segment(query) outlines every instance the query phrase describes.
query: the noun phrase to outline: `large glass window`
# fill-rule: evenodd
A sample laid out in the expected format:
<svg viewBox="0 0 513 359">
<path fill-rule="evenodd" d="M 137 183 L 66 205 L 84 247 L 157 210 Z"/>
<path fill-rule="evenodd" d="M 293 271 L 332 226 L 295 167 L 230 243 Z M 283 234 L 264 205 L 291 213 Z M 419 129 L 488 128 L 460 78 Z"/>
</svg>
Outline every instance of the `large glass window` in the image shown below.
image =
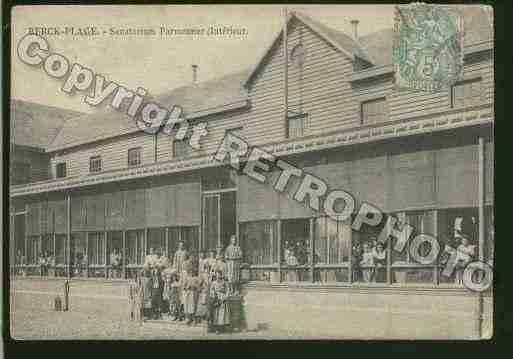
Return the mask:
<svg viewBox="0 0 513 359">
<path fill-rule="evenodd" d="M 241 223 L 239 228 L 241 235 L 241 244 L 243 251 L 244 259 L 242 260 L 250 265 L 264 265 L 277 264 L 277 250 L 276 221 L 259 221 L 257 222 L 253 222 Z"/>
<path fill-rule="evenodd" d="M 66 235 L 58 234 L 57 233 L 55 240 L 56 256 L 55 260 L 57 265 L 65 265 L 67 261 L 67 240 Z"/>
<path fill-rule="evenodd" d="M 153 228 L 148 230 L 148 248 L 151 249 L 153 248 L 154 252 L 163 255 L 165 255 L 166 247 L 165 237 L 165 233 L 166 229 L 164 228 Z"/>
<path fill-rule="evenodd" d="M 411 254 L 410 247 L 412 239 L 419 234 L 425 234 L 437 237 L 435 225 L 436 219 L 436 211 L 414 211 L 412 212 L 401 212 L 396 215 L 398 220 L 397 227 L 400 228 L 407 224 L 413 227 L 413 231 L 407 244 L 402 252 L 398 252 L 394 250 L 391 251 L 392 259 L 392 283 L 434 283 L 434 269 L 435 263 L 432 265 L 422 265 L 413 259 Z M 431 245 L 427 242 L 423 242 L 418 249 L 419 256 L 428 256 L 431 250 Z"/>
<path fill-rule="evenodd" d="M 144 249 L 144 231 L 140 230 L 135 230 L 131 231 L 126 231 L 126 260 L 128 265 L 142 265 L 144 261 L 145 250 Z"/>
<path fill-rule="evenodd" d="M 308 265 L 310 262 L 311 255 L 309 227 L 309 219 L 295 219 L 291 220 L 286 220 L 282 221 L 281 232 L 282 242 L 281 240 L 282 281 L 290 282 L 303 281 L 309 281 L 310 270 Z"/>
<path fill-rule="evenodd" d="M 40 237 L 38 236 L 29 236 L 27 240 L 27 248 L 28 256 L 27 255 L 28 262 L 26 263 L 33 265 L 38 264 L 38 260 L 40 255 Z"/>
<path fill-rule="evenodd" d="M 73 275 L 79 277 L 84 276 L 87 266 L 87 252 L 86 254 L 87 247 L 85 233 L 72 233 L 71 238 L 71 254 L 73 270 Z"/>
<path fill-rule="evenodd" d="M 280 280 L 277 275 L 278 253 L 278 244 L 277 221 L 257 221 L 255 222 L 249 222 L 241 223 L 239 228 L 240 232 L 241 241 L 240 241 L 244 257 L 242 261 L 250 266 L 249 276 L 249 280 L 277 282 Z"/>
<path fill-rule="evenodd" d="M 352 250 L 351 254 L 352 274 L 352 282 L 375 283 L 385 283 L 387 279 L 387 268 L 388 252 L 386 246 L 378 242 L 378 238 L 384 224 L 384 220 L 377 226 L 371 226 L 363 224 L 359 230 L 352 232 Z M 351 218 L 354 222 L 355 217 Z"/>
<path fill-rule="evenodd" d="M 326 282 L 348 282 L 348 270 L 347 265 L 349 261 L 351 237 L 352 235 L 351 223 L 349 221 L 345 222 L 339 222 L 327 217 L 320 217 L 315 219 L 314 242 L 315 253 L 314 254 L 314 263 L 316 264 L 315 277 L 315 281 Z M 334 266 L 344 264 L 344 268 L 338 268 Z"/>
<path fill-rule="evenodd" d="M 90 232 L 88 235 L 89 245 L 89 249 L 88 253 L 89 259 L 89 265 L 94 266 L 101 266 L 105 265 L 105 241 L 103 232 Z"/>
</svg>

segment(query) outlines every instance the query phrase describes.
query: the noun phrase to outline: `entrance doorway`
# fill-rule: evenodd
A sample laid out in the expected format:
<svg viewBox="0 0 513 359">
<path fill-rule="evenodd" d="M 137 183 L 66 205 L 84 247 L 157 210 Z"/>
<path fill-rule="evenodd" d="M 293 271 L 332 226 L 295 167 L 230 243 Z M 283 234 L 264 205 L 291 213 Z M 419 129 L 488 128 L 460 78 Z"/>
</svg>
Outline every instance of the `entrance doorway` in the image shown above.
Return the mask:
<svg viewBox="0 0 513 359">
<path fill-rule="evenodd" d="M 207 251 L 215 251 L 220 246 L 223 250 L 228 245 L 230 236 L 236 233 L 236 190 L 225 191 L 205 194 L 203 196 L 203 223 L 202 250 Z"/>
</svg>

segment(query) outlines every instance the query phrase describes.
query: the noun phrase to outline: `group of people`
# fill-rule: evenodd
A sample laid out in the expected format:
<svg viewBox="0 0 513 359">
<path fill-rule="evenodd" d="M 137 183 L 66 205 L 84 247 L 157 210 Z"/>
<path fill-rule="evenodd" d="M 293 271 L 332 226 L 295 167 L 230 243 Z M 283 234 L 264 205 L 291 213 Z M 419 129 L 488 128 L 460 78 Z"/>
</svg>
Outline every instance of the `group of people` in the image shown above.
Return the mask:
<svg viewBox="0 0 513 359">
<path fill-rule="evenodd" d="M 209 330 L 218 333 L 223 331 L 231 324 L 230 297 L 238 294 L 238 285 L 240 277 L 240 262 L 242 258 L 242 252 L 236 242 L 236 237 L 232 236 L 229 245 L 223 253 L 219 247 L 216 255 L 211 250 L 207 257 L 205 252 L 201 252 L 199 260 L 195 255 L 191 255 L 184 247 L 183 242 L 179 242 L 177 249 L 171 260 L 163 255 L 160 250 L 150 249 L 150 253 L 146 257 L 140 276 L 131 281 L 130 285 L 131 319 L 161 319 L 165 317 L 174 321 L 186 321 L 187 325 L 199 324 L 207 320 Z"/>
<path fill-rule="evenodd" d="M 386 274 L 387 254 L 384 247 L 384 244 L 380 242 L 374 236 L 362 244 L 358 242 L 354 243 L 352 250 L 353 276 L 353 282 L 362 281 L 367 283 L 374 282 L 386 282 Z"/>
</svg>

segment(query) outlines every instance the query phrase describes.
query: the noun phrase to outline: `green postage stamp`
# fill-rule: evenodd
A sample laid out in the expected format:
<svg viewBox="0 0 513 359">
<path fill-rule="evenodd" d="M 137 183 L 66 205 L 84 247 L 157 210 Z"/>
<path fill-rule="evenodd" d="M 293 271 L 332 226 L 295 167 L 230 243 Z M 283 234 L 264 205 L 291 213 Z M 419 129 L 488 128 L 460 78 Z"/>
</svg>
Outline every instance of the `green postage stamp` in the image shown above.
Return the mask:
<svg viewBox="0 0 513 359">
<path fill-rule="evenodd" d="M 447 88 L 462 78 L 463 68 L 463 20 L 456 7 L 415 3 L 413 4 L 396 6 L 395 11 L 394 39 L 393 58 L 395 70 L 395 82 L 397 88 L 431 92 L 436 92 Z"/>
</svg>

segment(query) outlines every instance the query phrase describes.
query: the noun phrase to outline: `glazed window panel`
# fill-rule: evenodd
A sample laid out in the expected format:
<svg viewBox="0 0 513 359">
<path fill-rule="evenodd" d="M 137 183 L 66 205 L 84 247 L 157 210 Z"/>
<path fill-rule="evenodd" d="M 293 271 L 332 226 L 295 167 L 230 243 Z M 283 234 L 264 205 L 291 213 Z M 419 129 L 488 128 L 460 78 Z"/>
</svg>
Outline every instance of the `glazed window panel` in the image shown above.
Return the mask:
<svg viewBox="0 0 513 359">
<path fill-rule="evenodd" d="M 306 120 L 306 116 L 304 115 L 296 115 L 298 116 L 289 117 L 287 121 L 288 126 L 287 127 L 287 137 L 289 138 L 293 138 L 302 137 L 304 134 Z"/>
<path fill-rule="evenodd" d="M 105 239 L 104 233 L 100 232 L 92 232 L 88 234 L 89 238 L 89 249 L 88 253 L 89 259 L 89 264 L 94 266 L 103 265 L 105 264 Z"/>
<path fill-rule="evenodd" d="M 174 157 L 177 158 L 188 157 L 191 153 L 191 149 L 189 145 L 189 137 L 188 139 L 187 137 L 182 140 L 174 140 L 173 143 L 173 149 Z"/>
<path fill-rule="evenodd" d="M 128 265 L 143 265 L 144 247 L 144 235 L 143 231 L 137 230 L 132 231 L 127 231 L 125 239 L 126 243 L 126 259 Z"/>
<path fill-rule="evenodd" d="M 40 240 L 39 236 L 31 236 L 27 238 L 27 252 L 28 254 L 27 259 L 28 259 L 27 263 L 30 264 L 34 264 L 32 265 L 38 264 L 38 260 L 40 253 L 41 250 L 40 245 Z"/>
<path fill-rule="evenodd" d="M 128 150 L 128 166 L 137 166 L 141 164 L 142 163 L 141 158 L 141 147 L 135 147 L 137 148 L 132 148 Z"/>
<path fill-rule="evenodd" d="M 56 166 L 56 178 L 62 178 L 66 177 L 67 173 L 66 168 L 66 163 L 64 162 L 62 163 L 58 163 Z"/>
<path fill-rule="evenodd" d="M 455 84 L 452 88 L 452 107 L 456 108 L 470 106 L 478 104 L 483 102 L 483 93 L 482 82 L 480 78 L 468 80 Z"/>
<path fill-rule="evenodd" d="M 387 103 L 385 97 L 377 99 L 366 101 L 361 104 L 361 116 L 362 124 L 373 124 L 382 122 L 386 121 L 387 117 Z"/>
<path fill-rule="evenodd" d="M 277 263 L 277 253 L 274 253 L 277 247 L 273 245 L 276 241 L 276 221 L 258 221 L 254 222 L 241 223 L 240 228 L 242 239 L 241 243 L 245 262 L 251 265 L 268 265 Z"/>
<path fill-rule="evenodd" d="M 90 158 L 90 172 L 93 173 L 100 172 L 102 169 L 102 161 L 100 156 L 94 156 Z"/>
<path fill-rule="evenodd" d="M 62 265 L 66 264 L 67 260 L 67 240 L 66 235 L 56 235 L 55 241 L 56 253 L 56 264 L 61 265 Z"/>
<path fill-rule="evenodd" d="M 315 244 L 315 264 L 334 264 L 347 263 L 349 258 L 349 250 L 352 233 L 351 224 L 348 222 L 339 222 L 328 217 L 320 217 L 316 219 L 315 226 L 315 236 L 314 240 Z"/>
</svg>

